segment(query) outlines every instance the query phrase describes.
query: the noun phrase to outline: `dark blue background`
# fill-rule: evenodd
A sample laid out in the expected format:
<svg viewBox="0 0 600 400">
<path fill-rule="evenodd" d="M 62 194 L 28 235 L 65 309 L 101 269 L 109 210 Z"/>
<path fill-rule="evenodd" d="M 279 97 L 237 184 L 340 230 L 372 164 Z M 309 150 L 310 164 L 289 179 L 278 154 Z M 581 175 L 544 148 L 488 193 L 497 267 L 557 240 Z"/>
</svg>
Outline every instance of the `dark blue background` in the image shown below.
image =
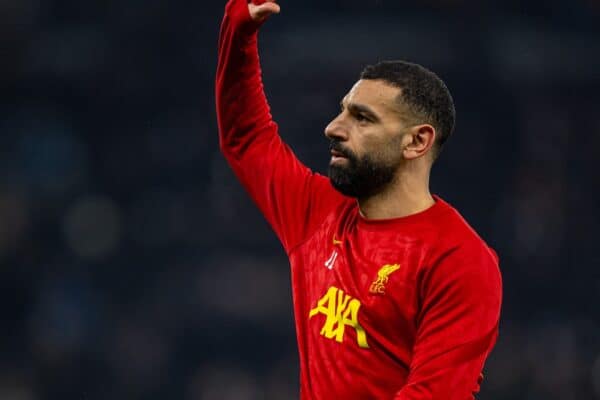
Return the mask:
<svg viewBox="0 0 600 400">
<path fill-rule="evenodd" d="M 217 37 L 224 1 L 106 0 L 6 0 L 0 4 L 0 399 L 297 399 L 298 373 L 287 260 L 275 237 L 234 178 L 218 151 L 213 92 Z M 339 102 L 366 64 L 397 57 L 421 63 L 441 74 L 454 94 L 458 113 L 457 129 L 433 171 L 432 190 L 456 206 L 501 256 L 505 293 L 500 341 L 487 364 L 481 399 L 600 399 L 600 259 L 598 255 L 600 111 L 600 2 L 592 0 L 516 1 L 433 0 L 419 1 L 282 1 L 282 14 L 267 23 L 260 37 L 266 89 L 283 136 L 309 166 L 324 172 L 329 156 L 322 129 L 337 112 Z"/>
</svg>

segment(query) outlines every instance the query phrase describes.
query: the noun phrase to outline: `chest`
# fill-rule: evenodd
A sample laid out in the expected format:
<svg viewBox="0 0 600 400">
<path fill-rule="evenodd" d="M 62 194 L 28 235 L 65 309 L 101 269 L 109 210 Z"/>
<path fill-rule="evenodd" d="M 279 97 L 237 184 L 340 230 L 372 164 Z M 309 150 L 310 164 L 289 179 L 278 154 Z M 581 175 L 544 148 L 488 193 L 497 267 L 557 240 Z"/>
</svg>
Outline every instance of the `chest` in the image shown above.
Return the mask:
<svg viewBox="0 0 600 400">
<path fill-rule="evenodd" d="M 426 262 L 427 244 L 420 235 L 399 231 L 375 231 L 345 228 L 339 225 L 324 226 L 293 255 L 292 262 L 292 274 L 294 286 L 303 292 L 296 294 L 296 312 L 323 322 L 322 334 L 326 334 L 327 321 L 338 326 L 345 322 L 357 332 L 365 330 L 365 337 L 379 335 L 390 340 L 396 340 L 398 335 L 403 335 L 415 329 L 415 321 L 419 306 L 418 279 L 419 267 Z"/>
</svg>

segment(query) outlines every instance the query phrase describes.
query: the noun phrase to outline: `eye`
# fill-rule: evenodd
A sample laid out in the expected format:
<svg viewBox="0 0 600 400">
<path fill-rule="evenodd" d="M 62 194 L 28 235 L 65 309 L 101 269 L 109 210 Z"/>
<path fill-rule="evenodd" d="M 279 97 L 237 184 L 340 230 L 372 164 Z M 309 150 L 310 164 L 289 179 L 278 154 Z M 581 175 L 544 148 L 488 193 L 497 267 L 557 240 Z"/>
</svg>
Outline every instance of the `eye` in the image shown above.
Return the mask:
<svg viewBox="0 0 600 400">
<path fill-rule="evenodd" d="M 357 114 L 356 113 L 355 118 L 358 122 L 370 122 L 369 118 L 362 114 Z"/>
</svg>

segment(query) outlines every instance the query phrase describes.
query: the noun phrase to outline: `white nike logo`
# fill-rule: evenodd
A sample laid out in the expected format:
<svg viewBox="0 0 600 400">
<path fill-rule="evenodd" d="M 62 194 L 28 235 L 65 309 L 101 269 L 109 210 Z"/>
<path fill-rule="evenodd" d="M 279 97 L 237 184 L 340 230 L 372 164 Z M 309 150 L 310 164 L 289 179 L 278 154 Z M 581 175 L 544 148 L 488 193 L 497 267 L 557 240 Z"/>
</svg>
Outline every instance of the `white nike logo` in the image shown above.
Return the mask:
<svg viewBox="0 0 600 400">
<path fill-rule="evenodd" d="M 338 255 L 338 253 L 336 249 L 334 249 L 331 256 L 330 257 L 324 264 L 325 266 L 326 267 L 331 270 L 333 267 L 337 259 Z"/>
</svg>

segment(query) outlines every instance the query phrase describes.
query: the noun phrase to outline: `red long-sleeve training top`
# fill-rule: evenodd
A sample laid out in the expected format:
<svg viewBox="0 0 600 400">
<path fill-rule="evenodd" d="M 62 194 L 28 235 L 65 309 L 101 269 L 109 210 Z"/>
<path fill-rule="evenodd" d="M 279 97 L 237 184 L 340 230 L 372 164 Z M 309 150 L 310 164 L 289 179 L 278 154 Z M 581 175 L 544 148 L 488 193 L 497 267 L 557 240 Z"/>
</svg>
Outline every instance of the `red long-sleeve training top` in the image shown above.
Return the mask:
<svg viewBox="0 0 600 400">
<path fill-rule="evenodd" d="M 220 33 L 216 93 L 221 149 L 239 179 L 265 216 L 285 248 L 290 260 L 296 329 L 300 363 L 301 399 L 381 399 L 412 400 L 423 399 L 468 400 L 478 391 L 483 363 L 496 342 L 501 301 L 501 281 L 497 257 L 453 207 L 438 197 L 431 208 L 407 217 L 385 220 L 367 220 L 360 215 L 356 201 L 337 192 L 327 178 L 313 172 L 300 162 L 280 138 L 263 91 L 257 44 L 258 24 L 250 19 L 246 0 L 231 0 L 227 5 Z"/>
</svg>

